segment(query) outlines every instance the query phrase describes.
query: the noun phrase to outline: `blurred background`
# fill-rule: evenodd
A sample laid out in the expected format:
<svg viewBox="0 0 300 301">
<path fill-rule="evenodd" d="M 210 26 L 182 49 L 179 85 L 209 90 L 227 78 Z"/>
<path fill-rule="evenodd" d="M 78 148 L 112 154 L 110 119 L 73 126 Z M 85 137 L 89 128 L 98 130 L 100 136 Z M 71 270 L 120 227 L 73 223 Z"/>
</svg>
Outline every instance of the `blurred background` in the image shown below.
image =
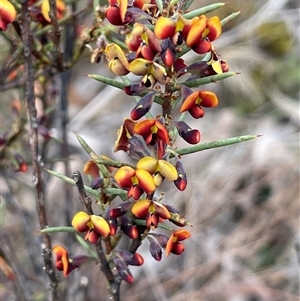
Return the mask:
<svg viewBox="0 0 300 301">
<path fill-rule="evenodd" d="M 197 120 L 188 117 L 189 126 L 200 129 L 203 142 L 250 134 L 261 134 L 260 138 L 239 144 L 193 154 L 182 158 L 188 177 L 188 188 L 182 193 L 174 193 L 173 187 L 165 183 L 160 190 L 165 192 L 164 202 L 178 208 L 193 225 L 191 238 L 185 242 L 185 251 L 181 256 L 171 255 L 157 263 L 151 256 L 146 242 L 139 250 L 145 259 L 143 267 L 131 268 L 135 278 L 134 284 L 123 283 L 121 289 L 121 300 L 140 301 L 197 301 L 299 301 L 299 275 L 300 253 L 299 220 L 299 99 L 300 91 L 299 36 L 299 0 L 241 1 L 228 1 L 225 6 L 213 13 L 219 15 L 221 19 L 233 12 L 241 10 L 241 15 L 224 27 L 224 34 L 213 44 L 232 70 L 241 74 L 220 82 L 207 85 L 207 89 L 215 91 L 219 99 L 219 107 L 206 111 L 205 119 Z M 117 130 L 134 105 L 134 100 L 117 90 L 88 78 L 83 74 L 90 73 L 112 76 L 107 70 L 102 60 L 99 64 L 90 64 L 90 54 L 87 49 L 79 63 L 72 68 L 67 92 L 62 87 L 53 94 L 53 103 L 59 104 L 60 93 L 66 93 L 68 103 L 67 146 L 63 151 L 69 158 L 69 177 L 75 169 L 82 171 L 84 164 L 90 158 L 79 147 L 74 131 L 81 135 L 96 152 L 124 161 L 128 160 L 125 153 L 113 153 Z M 26 174 L 14 173 L 1 167 L 1 233 L 3 248 L 8 250 L 19 274 L 33 300 L 45 300 L 45 276 L 42 270 L 43 263 L 40 254 L 40 239 L 35 204 L 35 192 L 32 187 L 32 171 L 30 167 Z M 63 300 L 86 301 L 107 300 L 105 279 L 95 264 L 89 263 L 64 279 L 61 274 L 61 289 L 68 287 Z M 45 173 L 48 220 L 50 226 L 68 225 L 72 216 L 81 208 L 76 189 Z M 47 144 L 44 155 L 46 167 L 65 174 L 65 162 L 55 160 L 61 153 L 61 143 L 54 139 Z M 84 251 L 68 233 L 52 234 L 53 244 L 62 244 L 73 254 L 80 254 Z M 2 133 L 12 123 L 5 113 L 16 93 L 13 89 L 1 93 L 1 119 Z M 0 270 L 0 300 L 19 300 L 14 286 Z M 52 134 L 61 139 L 59 113 L 54 120 Z M 53 87 L 60 87 L 63 78 L 58 75 L 53 79 Z M 188 62 L 197 61 L 197 54 L 190 52 L 185 57 Z M 213 1 L 194 1 L 192 8 L 201 7 Z M 184 142 L 179 142 L 178 147 L 188 147 Z M 23 153 L 25 159 L 30 161 L 30 154 Z"/>
</svg>

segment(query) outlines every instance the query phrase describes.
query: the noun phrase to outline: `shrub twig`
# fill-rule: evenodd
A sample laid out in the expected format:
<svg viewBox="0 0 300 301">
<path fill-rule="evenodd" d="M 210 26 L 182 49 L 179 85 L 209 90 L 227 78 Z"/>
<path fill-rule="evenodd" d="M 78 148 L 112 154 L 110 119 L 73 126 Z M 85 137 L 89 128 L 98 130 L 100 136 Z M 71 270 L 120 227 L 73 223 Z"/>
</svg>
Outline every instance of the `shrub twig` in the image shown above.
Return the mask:
<svg viewBox="0 0 300 301">
<path fill-rule="evenodd" d="M 31 22 L 30 13 L 28 7 L 28 0 L 25 0 L 22 4 L 21 12 L 22 22 L 21 33 L 24 46 L 24 65 L 26 81 L 25 90 L 26 88 L 25 96 L 25 100 L 27 103 L 28 112 L 30 124 L 30 143 L 33 171 L 33 177 L 32 179 L 35 186 L 37 211 L 40 227 L 42 229 L 48 225 L 45 207 L 45 194 L 43 182 L 42 169 L 40 164 L 39 155 L 37 111 L 35 104 L 34 85 L 34 71 L 32 57 L 32 38 L 30 26 L 30 20 Z M 56 275 L 52 260 L 52 246 L 50 234 L 43 233 L 42 236 L 43 241 L 42 252 L 44 260 L 46 273 L 50 281 L 50 292 L 49 300 L 54 301 L 59 300 L 58 283 L 58 279 Z"/>
</svg>

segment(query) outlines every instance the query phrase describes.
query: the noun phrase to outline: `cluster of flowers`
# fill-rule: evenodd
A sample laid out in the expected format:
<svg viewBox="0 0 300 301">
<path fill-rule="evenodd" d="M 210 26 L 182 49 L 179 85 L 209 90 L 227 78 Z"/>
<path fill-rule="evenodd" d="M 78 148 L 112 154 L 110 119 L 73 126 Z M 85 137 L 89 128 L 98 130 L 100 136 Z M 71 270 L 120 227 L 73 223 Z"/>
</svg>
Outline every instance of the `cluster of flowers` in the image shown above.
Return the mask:
<svg viewBox="0 0 300 301">
<path fill-rule="evenodd" d="M 180 78 L 184 75 L 189 74 L 186 82 L 203 77 L 229 71 L 226 62 L 222 60 L 212 44 L 222 33 L 221 22 L 217 16 L 209 18 L 203 15 L 190 19 L 183 14 L 180 4 L 169 5 L 167 1 L 160 1 L 163 7 L 159 8 L 155 0 L 109 0 L 109 5 L 104 15 L 111 24 L 119 26 L 128 33 L 125 40 L 128 50 L 115 43 L 102 42 L 103 52 L 108 60 L 108 67 L 116 76 L 124 76 L 130 73 L 141 77 L 139 81 L 126 86 L 123 92 L 139 98 L 138 102 L 131 112 L 130 118 L 126 118 L 118 133 L 118 137 L 115 146 L 115 151 L 123 150 L 138 162 L 133 166 L 124 164 L 112 173 L 111 181 L 114 186 L 127 190 L 127 199 L 115 207 L 109 207 L 100 216 L 81 211 L 75 214 L 71 224 L 77 231 L 85 233 L 85 239 L 94 245 L 102 238 L 111 242 L 111 238 L 122 232 L 134 241 L 141 241 L 128 251 L 112 249 L 109 255 L 122 279 L 130 283 L 134 280 L 127 265 L 142 265 L 144 260 L 136 250 L 144 240 L 148 240 L 151 254 L 156 260 L 161 260 L 163 248 L 167 257 L 171 253 L 179 255 L 184 251 L 184 245 L 180 242 L 190 237 L 190 232 L 184 229 L 174 230 L 168 225 L 172 235 L 161 234 L 153 232 L 167 220 L 180 227 L 191 225 L 174 207 L 161 203 L 161 198 L 155 198 L 155 193 L 165 179 L 173 182 L 181 192 L 187 187 L 187 177 L 179 157 L 176 153 L 175 141 L 177 134 L 190 144 L 197 144 L 200 140 L 200 131 L 193 129 L 181 118 L 175 119 L 176 116 L 187 111 L 193 118 L 203 118 L 205 107 L 214 107 L 218 105 L 218 98 L 213 92 L 204 90 L 194 91 L 184 83 L 180 83 Z M 52 250 L 57 254 L 56 267 L 64 271 L 65 276 L 84 261 L 84 256 L 69 258 L 68 253 L 63 247 L 57 246 Z M 85 167 L 85 172 L 93 176 L 91 187 L 95 189 L 102 188 L 106 185 L 96 163 L 90 160 Z M 205 54 L 206 59 L 188 66 L 181 57 L 185 49 L 192 50 L 199 54 Z M 150 110 L 154 101 L 162 106 L 162 114 L 141 120 Z M 176 107 L 181 101 L 180 108 L 176 111 Z M 170 162 L 173 156 L 176 164 Z"/>
</svg>

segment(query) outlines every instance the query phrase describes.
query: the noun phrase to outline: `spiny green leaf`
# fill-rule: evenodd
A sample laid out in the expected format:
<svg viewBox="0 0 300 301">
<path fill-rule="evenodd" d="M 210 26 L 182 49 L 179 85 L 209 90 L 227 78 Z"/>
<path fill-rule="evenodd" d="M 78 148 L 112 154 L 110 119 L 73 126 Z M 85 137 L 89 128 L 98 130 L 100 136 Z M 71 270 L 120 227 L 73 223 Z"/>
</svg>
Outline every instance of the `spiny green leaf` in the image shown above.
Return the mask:
<svg viewBox="0 0 300 301">
<path fill-rule="evenodd" d="M 181 9 L 184 13 L 190 6 L 194 1 L 195 0 L 185 0 L 187 1 L 183 1 L 182 0 L 183 4 L 181 8 Z"/>
<path fill-rule="evenodd" d="M 88 77 L 96 80 L 111 86 L 118 88 L 122 90 L 126 85 L 123 83 L 119 81 L 99 75 L 93 74 L 84 74 Z"/>
<path fill-rule="evenodd" d="M 72 185 L 76 186 L 74 180 L 64 175 L 51 170 L 45 169 L 47 172 L 55 176 Z M 126 195 L 127 193 L 127 191 L 122 189 L 116 188 L 107 188 L 103 189 L 104 194 L 105 193 L 115 195 Z M 91 187 L 84 185 L 86 191 L 94 196 L 98 199 L 99 199 L 99 192 L 92 189 Z"/>
<path fill-rule="evenodd" d="M 213 4 L 197 9 L 183 15 L 183 17 L 187 19 L 191 19 L 215 10 L 225 5 L 225 3 L 217 3 Z"/>
<path fill-rule="evenodd" d="M 75 133 L 76 137 L 80 144 L 84 149 L 90 156 L 91 158 L 97 165 L 99 169 L 102 176 L 105 177 L 110 177 L 110 174 L 108 170 L 105 166 L 101 164 L 97 164 L 95 161 L 99 159 L 100 159 L 96 153 L 93 150 L 85 141 L 79 134 Z"/>
<path fill-rule="evenodd" d="M 196 87 L 213 82 L 219 81 L 238 74 L 239 73 L 233 72 L 225 72 L 227 73 L 223 73 L 210 76 L 197 79 L 184 82 L 182 84 L 188 87 L 193 88 L 191 87 Z"/>
<path fill-rule="evenodd" d="M 72 233 L 76 233 L 76 231 L 73 227 L 69 226 L 58 226 L 56 227 L 48 227 L 40 230 L 41 233 L 48 233 L 48 234 L 52 233 L 65 232 Z"/>
<path fill-rule="evenodd" d="M 66 176 L 57 172 L 51 170 L 45 169 L 47 172 L 61 179 L 67 183 L 71 184 L 72 185 L 76 186 L 76 185 L 73 179 Z M 99 198 L 99 192 L 92 189 L 92 188 L 85 185 L 84 186 L 86 191 L 91 194 L 98 198 Z"/>
<path fill-rule="evenodd" d="M 242 11 L 238 11 L 238 12 L 233 13 L 228 16 L 222 20 L 221 21 L 221 25 L 223 26 L 231 21 L 238 16 L 241 12 Z"/>
<path fill-rule="evenodd" d="M 243 142 L 254 139 L 261 136 L 262 135 L 246 135 L 244 136 L 240 136 L 226 139 L 222 140 L 213 141 L 206 143 L 199 144 L 194 146 L 177 150 L 177 154 L 182 156 L 188 154 L 197 152 L 202 151 L 208 149 L 216 148 L 230 145 Z"/>
</svg>

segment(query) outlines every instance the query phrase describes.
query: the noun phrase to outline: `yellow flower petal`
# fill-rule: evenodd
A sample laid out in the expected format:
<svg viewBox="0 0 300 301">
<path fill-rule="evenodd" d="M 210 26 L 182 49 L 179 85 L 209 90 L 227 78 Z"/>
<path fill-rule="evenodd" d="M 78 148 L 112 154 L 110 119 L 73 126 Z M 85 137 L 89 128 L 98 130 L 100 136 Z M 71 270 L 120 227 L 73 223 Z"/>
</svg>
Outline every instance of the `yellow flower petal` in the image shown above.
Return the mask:
<svg viewBox="0 0 300 301">
<path fill-rule="evenodd" d="M 138 186 L 144 190 L 147 194 L 150 194 L 154 192 L 156 188 L 156 186 L 152 177 L 150 173 L 147 171 L 143 169 L 137 169 L 136 172 L 136 176 L 138 180 Z"/>
<path fill-rule="evenodd" d="M 173 181 L 177 180 L 178 176 L 178 174 L 176 168 L 170 163 L 164 160 L 158 160 L 159 170 L 160 174 L 164 176 L 167 180 L 172 181 Z"/>
<path fill-rule="evenodd" d="M 79 232 L 85 232 L 89 230 L 90 228 L 88 224 L 90 221 L 90 214 L 89 216 L 86 212 L 80 211 L 76 213 L 72 220 L 71 225 Z"/>
<path fill-rule="evenodd" d="M 99 234 L 105 238 L 106 237 L 110 234 L 110 228 L 108 223 L 103 217 L 94 215 L 91 215 L 91 220 L 94 226 L 94 230 Z"/>
<path fill-rule="evenodd" d="M 149 156 L 145 156 L 147 157 L 144 157 L 138 161 L 136 166 L 138 170 L 139 169 L 143 169 L 146 170 L 151 174 L 155 172 L 157 168 L 157 163 L 158 163 L 157 159 L 154 158 Z"/>
<path fill-rule="evenodd" d="M 151 200 L 145 199 L 141 200 L 140 200 L 133 205 L 131 209 L 132 215 L 133 213 L 135 217 L 140 218 L 145 218 L 147 216 L 150 204 L 151 204 Z"/>
</svg>

